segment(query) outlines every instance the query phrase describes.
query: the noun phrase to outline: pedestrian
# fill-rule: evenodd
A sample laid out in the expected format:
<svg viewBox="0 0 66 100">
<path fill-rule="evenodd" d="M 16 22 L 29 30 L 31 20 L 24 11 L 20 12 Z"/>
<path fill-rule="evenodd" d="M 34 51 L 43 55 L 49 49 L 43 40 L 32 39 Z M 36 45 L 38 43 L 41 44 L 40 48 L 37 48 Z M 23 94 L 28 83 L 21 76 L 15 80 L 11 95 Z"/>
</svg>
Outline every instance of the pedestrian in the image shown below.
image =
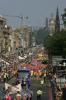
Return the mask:
<svg viewBox="0 0 66 100">
<path fill-rule="evenodd" d="M 66 100 L 66 81 L 64 84 L 64 88 L 62 90 L 62 99 L 65 100 Z"/>
<path fill-rule="evenodd" d="M 7 94 L 4 98 L 4 100 L 11 100 L 11 97 L 8 95 Z"/>
<path fill-rule="evenodd" d="M 38 89 L 40 90 L 37 90 L 37 100 L 41 100 L 42 92 L 43 94 L 42 90 Z"/>
<path fill-rule="evenodd" d="M 21 100 L 21 95 L 19 91 L 18 91 L 16 95 L 16 100 Z"/>
<path fill-rule="evenodd" d="M 6 79 L 8 82 L 9 77 L 8 73 L 6 73 Z"/>
<path fill-rule="evenodd" d="M 2 71 L 2 67 L 0 65 L 0 73 Z"/>
<path fill-rule="evenodd" d="M 23 77 L 22 80 L 22 81 L 21 85 L 24 90 L 24 87 L 26 87 L 26 81 Z"/>
<path fill-rule="evenodd" d="M 28 100 L 32 100 L 33 92 L 33 90 L 32 92 L 29 88 L 28 91 Z"/>
<path fill-rule="evenodd" d="M 28 78 L 27 77 L 26 82 L 28 89 L 30 88 L 30 79 Z"/>
<path fill-rule="evenodd" d="M 46 81 L 46 70 L 44 73 L 44 84 Z"/>
<path fill-rule="evenodd" d="M 0 83 L 2 79 L 1 74 L 0 72 Z"/>
<path fill-rule="evenodd" d="M 56 100 L 56 81 L 54 77 L 52 77 L 51 82 L 52 94 L 54 100 Z"/>
<path fill-rule="evenodd" d="M 16 100 L 16 97 L 14 97 L 14 100 Z"/>
<path fill-rule="evenodd" d="M 7 74 L 8 73 L 4 73 L 4 82 L 6 82 Z"/>
<path fill-rule="evenodd" d="M 43 87 L 44 81 L 45 80 L 42 80 L 41 79 L 40 83 Z"/>
<path fill-rule="evenodd" d="M 4 100 L 11 100 L 11 98 L 8 91 L 7 89 L 6 94 L 4 97 Z"/>
<path fill-rule="evenodd" d="M 60 85 L 57 85 L 56 96 L 56 100 L 61 100 L 62 92 Z"/>
<path fill-rule="evenodd" d="M 28 97 L 26 93 L 24 93 L 23 98 L 23 100 L 28 100 Z"/>
</svg>

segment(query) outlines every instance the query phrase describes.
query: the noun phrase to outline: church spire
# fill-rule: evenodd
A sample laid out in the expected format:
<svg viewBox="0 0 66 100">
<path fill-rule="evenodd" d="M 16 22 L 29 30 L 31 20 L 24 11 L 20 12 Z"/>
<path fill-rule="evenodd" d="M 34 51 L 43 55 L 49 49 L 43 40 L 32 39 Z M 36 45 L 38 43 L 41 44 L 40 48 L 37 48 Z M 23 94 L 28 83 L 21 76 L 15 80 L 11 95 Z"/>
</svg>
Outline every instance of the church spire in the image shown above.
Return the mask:
<svg viewBox="0 0 66 100">
<path fill-rule="evenodd" d="M 59 15 L 58 6 L 57 8 L 56 15 L 56 19 L 55 30 L 56 32 L 60 32 L 60 22 Z"/>
</svg>

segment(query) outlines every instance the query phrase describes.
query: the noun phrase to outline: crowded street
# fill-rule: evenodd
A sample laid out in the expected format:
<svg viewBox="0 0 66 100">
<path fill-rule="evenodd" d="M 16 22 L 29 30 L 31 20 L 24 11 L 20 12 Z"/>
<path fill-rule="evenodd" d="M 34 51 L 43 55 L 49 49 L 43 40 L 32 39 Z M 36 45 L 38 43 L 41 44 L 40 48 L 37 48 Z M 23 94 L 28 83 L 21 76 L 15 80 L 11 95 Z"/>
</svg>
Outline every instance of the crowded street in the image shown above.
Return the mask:
<svg viewBox="0 0 66 100">
<path fill-rule="evenodd" d="M 40 80 L 38 80 L 34 79 L 36 80 L 31 80 L 31 84 L 30 89 L 31 89 L 33 93 L 32 100 L 37 100 L 37 90 L 39 89 L 43 92 L 41 97 L 42 99 L 40 100 L 45 100 L 43 99 L 47 100 L 51 100 L 52 96 L 51 89 L 48 83 L 46 83 L 42 85 L 40 84 Z M 4 93 L 3 87 L 4 89 L 4 83 L 0 84 L 0 96 L 2 99 L 5 94 Z M 10 79 L 8 83 L 11 84 L 12 84 L 13 81 L 15 81 L 15 78 L 12 78 L 11 81 Z"/>
<path fill-rule="evenodd" d="M 66 0 L 0 0 L 0 100 L 66 100 Z"/>
</svg>

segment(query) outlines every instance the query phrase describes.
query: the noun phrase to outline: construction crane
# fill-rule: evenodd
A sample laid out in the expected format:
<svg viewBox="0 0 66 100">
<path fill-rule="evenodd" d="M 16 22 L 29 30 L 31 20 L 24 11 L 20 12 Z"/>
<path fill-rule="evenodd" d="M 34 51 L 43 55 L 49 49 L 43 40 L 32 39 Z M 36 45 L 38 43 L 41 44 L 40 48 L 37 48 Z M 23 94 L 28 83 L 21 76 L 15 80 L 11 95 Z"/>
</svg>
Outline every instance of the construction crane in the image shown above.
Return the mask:
<svg viewBox="0 0 66 100">
<path fill-rule="evenodd" d="M 19 22 L 21 22 L 20 27 L 22 27 L 22 25 L 25 25 L 25 20 L 28 20 L 28 16 L 19 16 L 13 15 L 9 15 L 1 14 L 4 16 L 16 18 L 18 18 L 22 21 Z"/>
</svg>

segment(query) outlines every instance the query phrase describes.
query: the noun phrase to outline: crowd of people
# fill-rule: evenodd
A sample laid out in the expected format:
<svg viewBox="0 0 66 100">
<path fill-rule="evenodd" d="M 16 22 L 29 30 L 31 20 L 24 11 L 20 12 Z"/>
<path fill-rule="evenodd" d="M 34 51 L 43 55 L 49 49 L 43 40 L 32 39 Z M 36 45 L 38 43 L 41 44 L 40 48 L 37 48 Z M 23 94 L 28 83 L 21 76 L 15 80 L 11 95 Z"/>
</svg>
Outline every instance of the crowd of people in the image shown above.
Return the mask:
<svg viewBox="0 0 66 100">
<path fill-rule="evenodd" d="M 14 77 L 15 72 L 16 74 L 16 69 L 15 71 L 12 65 L 12 67 L 10 66 L 7 67 L 9 68 L 5 67 L 3 68 L 0 73 L 0 82 L 2 83 L 3 82 L 7 82 L 13 75 Z"/>
<path fill-rule="evenodd" d="M 50 78 L 51 89 L 52 91 L 52 96 L 53 100 L 66 100 L 66 81 L 62 83 L 58 83 L 57 84 L 56 79 L 58 79 L 58 76 L 55 74 L 57 73 L 53 74 L 54 75 L 51 74 L 49 78 Z M 62 85 L 63 83 L 63 87 Z"/>
<path fill-rule="evenodd" d="M 18 59 L 13 55 L 14 56 L 7 59 L 3 58 L 5 60 L 1 61 L 0 62 L 0 82 L 4 82 L 9 80 L 8 79 L 12 77 L 16 72 L 17 67 L 18 63 Z"/>
<path fill-rule="evenodd" d="M 10 89 L 9 87 L 7 91 L 6 92 L 6 93 L 4 97 L 4 100 L 32 100 L 33 93 L 30 89 L 30 82 L 27 80 L 29 80 L 28 78 L 25 82 L 25 79 L 22 79 L 21 86 L 22 87 L 22 91 L 20 92 L 18 91 L 15 95 L 13 99 L 12 97 L 9 93 Z M 59 83 L 59 85 L 57 85 L 56 80 L 57 77 L 56 72 L 54 75 L 50 73 L 49 72 L 48 78 L 50 82 L 52 91 L 53 100 L 66 100 L 66 82 L 64 83 L 64 87 L 62 88 Z M 0 72 L 0 81 L 5 82 L 7 82 L 11 76 L 13 76 L 15 72 L 14 71 L 14 67 L 12 66 L 7 66 L 9 67 L 4 67 Z M 43 92 L 41 89 L 39 89 L 36 91 L 37 95 L 37 100 L 40 100 Z M 46 82 L 46 73 L 44 73 L 44 80 L 41 80 L 41 84 L 43 87 L 44 82 Z M 27 87 L 28 88 L 24 88 L 26 87 L 26 82 L 28 84 Z M 30 94 L 28 94 L 24 91 L 26 91 Z M 30 93 L 31 91 L 31 95 Z"/>
<path fill-rule="evenodd" d="M 66 83 L 65 81 L 64 86 L 62 89 L 60 85 L 57 86 L 56 96 L 56 100 L 66 100 Z"/>
<path fill-rule="evenodd" d="M 29 79 L 25 80 L 23 77 L 21 84 L 21 91 L 15 91 L 14 95 L 14 97 L 12 93 L 12 97 L 10 93 L 11 93 L 11 87 L 8 87 L 8 88 L 5 93 L 6 93 L 4 97 L 4 100 L 32 100 L 33 92 L 30 88 L 30 84 Z M 20 84 L 20 83 L 19 82 L 19 84 Z"/>
</svg>

